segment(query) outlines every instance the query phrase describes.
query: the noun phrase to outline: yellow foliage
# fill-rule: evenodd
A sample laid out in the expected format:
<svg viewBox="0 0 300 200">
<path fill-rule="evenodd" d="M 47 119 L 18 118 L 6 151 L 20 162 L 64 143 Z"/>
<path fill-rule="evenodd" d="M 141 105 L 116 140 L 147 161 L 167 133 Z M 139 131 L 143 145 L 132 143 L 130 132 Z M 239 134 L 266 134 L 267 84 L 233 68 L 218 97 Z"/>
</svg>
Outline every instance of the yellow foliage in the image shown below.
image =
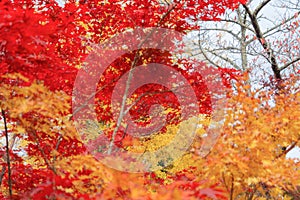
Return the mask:
<svg viewBox="0 0 300 200">
<path fill-rule="evenodd" d="M 273 95 L 275 105 L 268 105 L 269 94 L 262 92 L 254 98 L 254 92 L 248 92 L 249 86 L 238 85 L 238 92 L 229 99 L 223 128 L 219 130 L 217 141 L 210 141 L 213 145 L 205 157 L 198 154 L 206 134 L 205 128 L 212 122 L 208 116 L 200 115 L 186 120 L 177 125 L 170 125 L 166 127 L 166 132 L 153 134 L 147 137 L 142 137 L 135 140 L 133 145 L 126 147 L 127 151 L 138 153 L 149 153 L 147 158 L 149 162 L 150 170 L 156 169 L 155 173 L 157 177 L 164 179 L 165 189 L 174 183 L 169 177 L 175 177 L 177 173 L 193 168 L 188 178 L 199 182 L 205 180 L 200 187 L 209 187 L 213 183 L 217 183 L 234 199 L 266 199 L 269 195 L 275 199 L 291 199 L 286 194 L 287 188 L 295 188 L 300 185 L 300 160 L 287 159 L 285 156 L 289 149 L 299 145 L 300 135 L 300 95 L 288 91 L 280 91 L 285 94 Z M 32 129 L 33 120 L 35 124 L 34 131 L 42 132 L 49 136 L 60 135 L 66 139 L 79 137 L 70 119 L 70 97 L 62 92 L 52 92 L 41 83 L 34 82 L 31 86 L 22 88 L 15 86 L 1 84 L 2 89 L 0 95 L 3 99 L 0 104 L 1 108 L 9 111 L 10 117 L 16 119 L 17 123 L 11 123 L 9 127 L 14 133 L 25 138 Z M 187 194 L 182 190 L 173 189 L 172 193 L 164 191 L 157 184 L 143 186 L 147 178 L 140 174 L 128 174 L 111 169 L 105 166 L 90 155 L 81 155 L 65 157 L 60 157 L 57 150 L 52 149 L 51 155 L 54 159 L 53 164 L 57 173 L 62 176 L 68 175 L 76 180 L 70 188 L 60 188 L 69 194 L 76 190 L 80 193 L 85 193 L 101 194 L 104 199 L 116 198 L 113 192 L 118 190 L 127 191 L 132 199 L 141 199 L 146 192 L 152 199 L 178 199 Z M 86 140 L 93 140 L 104 131 L 111 130 L 115 127 L 114 122 L 106 125 L 86 120 Z M 29 163 L 34 167 L 47 167 L 42 157 L 31 158 L 25 158 L 25 163 Z M 131 167 L 127 162 L 115 159 L 109 162 L 117 165 Z M 16 147 L 22 148 L 28 145 L 26 139 L 16 143 Z M 194 137 L 192 144 L 187 144 L 186 137 Z M 15 74 L 10 77 L 26 80 L 21 76 Z M 31 118 L 22 118 L 25 113 L 31 113 Z M 153 153 L 165 147 L 167 148 L 158 154 Z M 190 146 L 183 151 L 178 146 Z M 165 110 L 166 114 L 175 110 Z M 174 155 L 181 155 L 173 159 Z M 88 174 L 81 173 L 88 170 Z M 129 103 L 134 103 L 132 99 Z"/>
<path fill-rule="evenodd" d="M 89 192 L 95 193 L 99 193 L 102 191 L 103 187 L 107 187 L 108 184 L 110 184 L 113 178 L 112 175 L 112 171 L 101 163 L 97 161 L 91 156 L 77 155 L 79 156 L 73 156 L 69 157 L 56 161 L 55 165 L 58 172 L 62 177 L 66 171 L 71 176 L 69 178 L 76 177 L 80 180 L 73 182 L 73 186 L 72 190 L 80 191 L 78 192 L 83 193 L 91 193 Z M 92 172 L 88 175 L 78 175 L 79 173 L 85 170 Z M 87 179 L 89 184 L 86 184 Z"/>
<path fill-rule="evenodd" d="M 214 177 L 222 183 L 225 188 L 230 191 L 233 183 L 234 199 L 243 199 L 242 197 L 253 193 L 253 199 L 265 199 L 266 191 L 275 198 L 284 196 L 284 192 L 283 188 L 287 185 L 295 186 L 300 185 L 300 174 L 299 170 L 300 162 L 285 157 L 285 153 L 282 147 L 288 147 L 299 142 L 300 136 L 299 132 L 300 128 L 300 96 L 289 93 L 282 95 L 274 96 L 276 104 L 269 106 L 266 103 L 269 97 L 262 92 L 258 98 L 254 98 L 242 85 L 240 91 L 229 100 L 229 110 L 224 128 L 221 130 L 221 137 L 208 156 L 206 160 L 207 168 L 204 173 L 207 178 Z M 246 193 L 246 188 L 252 188 L 251 192 Z M 208 157 L 213 162 L 207 162 Z"/>
<path fill-rule="evenodd" d="M 51 91 L 45 86 L 42 83 L 34 82 L 30 86 L 26 87 L 21 87 L 4 84 L 1 84 L 2 91 L 1 89 L 0 95 L 5 99 L 2 100 L 0 105 L 2 109 L 9 110 L 10 118 L 18 119 L 18 123 L 17 126 L 13 126 L 12 128 L 15 133 L 26 134 L 32 127 L 32 123 L 36 124 L 34 128 L 36 132 L 44 132 L 51 136 L 58 133 L 67 138 L 71 138 L 78 137 L 77 133 L 71 121 L 69 116 L 67 116 L 70 110 L 70 96 L 61 91 Z M 21 75 L 13 74 L 12 77 L 26 80 Z M 23 115 L 28 114 L 26 113 L 31 113 L 31 118 L 24 118 Z M 67 114 L 64 116 L 61 114 Z"/>
</svg>

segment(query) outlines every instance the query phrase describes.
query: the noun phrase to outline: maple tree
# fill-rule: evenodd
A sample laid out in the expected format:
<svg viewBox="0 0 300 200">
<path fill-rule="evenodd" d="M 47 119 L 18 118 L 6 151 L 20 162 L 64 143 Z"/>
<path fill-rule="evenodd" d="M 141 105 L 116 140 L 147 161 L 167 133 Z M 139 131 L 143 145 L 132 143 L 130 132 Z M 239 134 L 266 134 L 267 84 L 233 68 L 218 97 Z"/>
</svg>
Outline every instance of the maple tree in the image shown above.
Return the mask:
<svg viewBox="0 0 300 200">
<path fill-rule="evenodd" d="M 252 88 L 264 88 L 273 86 L 272 81 L 274 79 L 267 77 L 276 74 L 276 78 L 288 79 L 291 74 L 297 74 L 299 70 L 298 68 L 300 58 L 298 49 L 299 47 L 299 1 L 261 1 L 251 0 L 245 5 L 240 5 L 238 9 L 226 13 L 226 15 L 222 16 L 219 22 L 207 21 L 200 21 L 198 24 L 204 28 L 198 30 L 198 37 L 193 37 L 193 55 L 202 55 L 202 59 L 217 67 L 232 68 L 250 72 L 249 76 Z"/>
<path fill-rule="evenodd" d="M 264 106 L 268 100 L 268 93 L 260 93 L 259 98 L 248 92 L 249 86 L 244 84 L 244 77 L 238 71 L 230 69 L 208 69 L 211 74 L 221 74 L 221 81 L 202 73 L 207 67 L 204 63 L 189 59 L 176 58 L 172 52 L 157 48 L 143 48 L 129 51 L 110 63 L 97 83 L 96 92 L 90 102 L 81 102 L 74 93 L 79 92 L 82 96 L 91 94 L 85 84 L 98 75 L 96 68 L 86 68 L 86 62 L 92 66 L 103 56 L 100 51 L 93 52 L 93 44 L 100 44 L 124 31 L 142 27 L 146 30 L 151 27 L 169 29 L 185 34 L 199 28 L 194 22 L 198 20 L 215 20 L 228 9 L 234 9 L 241 3 L 245 5 L 245 1 L 174 1 L 170 2 L 156 1 L 110 1 L 68 1 L 61 7 L 54 1 L 0 1 L 0 47 L 1 51 L 0 78 L 0 106 L 2 113 L 1 133 L 6 143 L 0 150 L 2 158 L 0 179 L 2 199 L 179 199 L 222 199 L 288 197 L 287 192 L 299 187 L 299 162 L 286 159 L 284 155 L 299 142 L 299 96 L 294 86 L 298 78 L 293 78 L 281 83 L 283 89 L 275 96 L 276 106 Z M 148 158 L 149 171 L 142 173 L 131 173 L 119 171 L 103 164 L 101 159 L 115 153 L 111 146 L 137 153 L 154 152 L 166 145 L 174 138 L 178 130 L 182 130 L 185 136 L 194 131 L 192 126 L 197 126 L 194 141 L 184 153 L 175 160 L 170 161 L 170 155 Z M 126 95 L 113 93 L 116 87 L 120 91 L 126 90 L 127 84 L 118 85 L 123 75 L 131 72 L 132 68 L 137 68 L 137 74 L 141 80 L 153 80 L 151 84 L 141 86 L 129 96 L 129 112 L 134 122 L 145 128 L 153 122 L 153 104 L 159 104 L 164 108 L 163 112 L 158 109 L 158 121 L 162 112 L 167 121 L 150 137 L 134 137 L 126 133 L 136 129 L 126 130 L 127 126 L 114 119 L 117 112 L 122 117 L 123 108 L 116 108 L 110 104 L 112 99 L 122 99 Z M 216 135 L 212 134 L 204 135 L 213 118 L 213 98 L 209 92 L 212 87 L 224 88 L 228 97 L 226 118 L 223 129 Z M 175 90 L 154 83 L 165 77 L 170 77 L 166 82 L 180 83 L 180 76 L 184 77 L 195 92 L 195 96 L 186 95 L 185 101 L 195 100 L 199 109 L 194 109 L 194 102 L 182 104 Z M 154 67 L 144 69 L 143 73 L 138 73 L 139 69 L 150 63 L 160 63 L 170 67 L 156 75 L 159 70 Z M 126 169 L 129 158 L 109 160 L 110 164 Z M 233 94 L 225 89 L 231 86 L 231 81 L 236 81 L 238 93 Z M 89 120 L 89 106 L 95 110 L 97 120 Z M 151 38 L 150 44 L 161 40 L 162 35 L 145 36 Z M 169 34 L 163 41 L 165 45 L 175 46 Z M 78 80 L 78 73 L 89 72 L 89 78 Z M 76 130 L 76 122 L 82 123 L 84 129 Z M 210 88 L 207 84 L 209 79 L 214 79 L 215 83 Z M 180 150 L 174 147 L 171 154 L 180 154 Z M 184 107 L 188 108 L 186 115 L 179 113 Z M 83 117 L 84 121 L 73 121 L 78 116 Z M 132 44 L 138 39 L 130 36 Z M 178 138 L 183 144 L 186 138 Z M 172 76 L 172 70 L 179 73 Z M 136 36 L 129 30 L 128 35 Z M 98 59 L 88 59 L 92 55 Z M 266 125 L 271 119 L 272 125 Z M 103 143 L 104 137 L 109 140 Z"/>
</svg>

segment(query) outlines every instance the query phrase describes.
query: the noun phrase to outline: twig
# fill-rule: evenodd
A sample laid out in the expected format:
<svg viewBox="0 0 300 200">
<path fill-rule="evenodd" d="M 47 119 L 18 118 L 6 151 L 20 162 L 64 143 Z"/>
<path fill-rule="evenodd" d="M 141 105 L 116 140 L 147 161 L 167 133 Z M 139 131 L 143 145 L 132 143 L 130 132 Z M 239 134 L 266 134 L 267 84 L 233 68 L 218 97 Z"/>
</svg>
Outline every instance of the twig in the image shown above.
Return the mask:
<svg viewBox="0 0 300 200">
<path fill-rule="evenodd" d="M 256 15 L 259 13 L 262 8 L 268 4 L 271 0 L 267 0 L 263 1 L 254 11 L 253 14 Z"/>
<path fill-rule="evenodd" d="M 286 63 L 283 67 L 281 67 L 280 71 L 284 70 L 285 69 L 291 65 L 299 61 L 300 61 L 300 57 L 296 58 L 296 59 L 291 61 L 291 62 Z"/>
<path fill-rule="evenodd" d="M 35 129 L 34 131 L 31 127 L 28 131 L 28 133 L 32 134 L 32 136 L 33 136 L 36 143 L 38 149 L 42 155 L 43 158 L 46 164 L 49 168 L 51 170 L 52 170 L 55 175 L 57 174 L 56 170 L 53 164 L 52 166 L 51 164 L 47 157 L 45 152 L 41 147 L 38 136 L 37 135 L 35 131 Z"/>
<path fill-rule="evenodd" d="M 5 174 L 6 170 L 6 167 L 5 164 L 2 168 L 0 175 L 0 186 L 1 186 L 3 178 Z M 11 144 L 9 145 L 9 149 L 12 149 L 13 148 L 16 136 L 17 135 L 13 135 Z M 7 160 L 6 155 L 3 155 L 3 160 Z"/>
<path fill-rule="evenodd" d="M 9 152 L 9 146 L 8 131 L 6 118 L 5 113 L 6 112 L 2 109 L 1 108 L 4 123 L 5 131 L 6 148 L 6 156 L 8 171 L 8 179 L 9 195 L 10 199 L 12 199 L 12 187 L 11 172 L 11 168 Z M 3 170 L 2 168 L 2 171 L 5 171 L 5 169 Z"/>
<path fill-rule="evenodd" d="M 6 170 L 6 166 L 3 166 L 0 174 L 0 186 L 1 186 L 4 175 Z"/>
<path fill-rule="evenodd" d="M 226 181 L 225 176 L 223 171 L 222 174 L 222 180 L 227 191 L 229 194 L 229 189 L 227 184 Z"/>
<path fill-rule="evenodd" d="M 293 148 L 295 148 L 300 139 L 299 137 L 298 140 L 292 143 L 289 148 L 285 148 L 287 149 L 285 150 L 277 156 L 276 155 L 276 159 L 277 159 L 283 156 L 284 155 L 285 155 L 290 152 Z"/>
<path fill-rule="evenodd" d="M 233 175 L 231 175 L 231 179 L 232 183 L 231 182 L 230 196 L 230 200 L 233 200 L 234 186 L 234 179 Z"/>
<path fill-rule="evenodd" d="M 58 151 L 59 146 L 63 138 L 62 139 L 62 135 L 61 133 L 58 137 L 56 145 L 55 150 L 56 151 Z M 55 151 L 55 153 L 55 154 L 53 158 L 53 164 L 55 162 L 57 158 L 56 153 Z"/>
</svg>

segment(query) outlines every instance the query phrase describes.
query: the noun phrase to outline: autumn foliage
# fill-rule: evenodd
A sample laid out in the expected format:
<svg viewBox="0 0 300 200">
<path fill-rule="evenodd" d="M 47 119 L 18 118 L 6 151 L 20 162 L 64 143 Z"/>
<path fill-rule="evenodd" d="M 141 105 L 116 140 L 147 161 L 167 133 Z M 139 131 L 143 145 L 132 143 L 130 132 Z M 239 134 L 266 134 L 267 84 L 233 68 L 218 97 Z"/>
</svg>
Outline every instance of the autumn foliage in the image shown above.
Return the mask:
<svg viewBox="0 0 300 200">
<path fill-rule="evenodd" d="M 299 161 L 285 158 L 286 153 L 299 144 L 300 114 L 300 96 L 296 88 L 297 76 L 276 82 L 274 90 L 258 92 L 250 91 L 247 81 L 247 74 L 231 69 L 214 69 L 195 59 L 179 58 L 170 52 L 152 48 L 132 50 L 110 63 L 98 83 L 93 106 L 98 120 L 84 120 L 84 134 L 76 129 L 76 116 L 82 114 L 89 104 L 74 108 L 74 86 L 78 73 L 86 68 L 86 60 L 93 50 L 93 45 L 102 43 L 120 33 L 140 27 L 147 28 L 153 27 L 171 29 L 183 34 L 198 29 L 197 20 L 216 20 L 228 9 L 234 9 L 240 4 L 247 3 L 243 0 L 185 1 L 166 1 L 146 0 L 124 1 L 120 0 L 100 1 L 69 1 L 61 7 L 54 1 L 0 1 L 0 107 L 2 112 L 0 130 L 3 145 L 0 149 L 1 163 L 0 181 L 1 187 L 0 199 L 244 199 L 289 198 L 288 192 L 295 190 L 300 186 Z M 190 109 L 184 117 L 180 112 L 183 107 L 174 92 L 163 86 L 151 83 L 138 88 L 128 98 L 129 104 L 133 105 L 128 111 L 134 122 L 144 128 L 152 122 L 151 107 L 156 104 L 163 106 L 166 123 L 150 137 L 137 137 L 127 134 L 127 124 L 118 124 L 113 116 L 120 111 L 112 106 L 111 102 L 113 91 L 121 77 L 135 67 L 139 69 L 150 63 L 160 63 L 170 67 L 184 77 L 195 93 L 197 109 Z M 192 131 L 192 125 L 197 127 L 193 142 L 181 157 L 171 161 L 161 160 L 154 157 L 149 158 L 149 172 L 131 173 L 119 171 L 103 164 L 101 160 L 107 153 L 113 155 L 113 150 L 105 145 L 113 145 L 124 150 L 139 153 L 152 152 L 170 143 L 180 126 L 187 135 Z M 211 74 L 217 74 L 221 80 L 215 82 L 214 87 L 222 89 L 226 98 L 226 111 L 222 128 L 216 135 L 205 134 L 214 118 L 213 98 L 206 83 L 208 79 L 198 71 L 208 68 Z M 167 82 L 176 84 L 180 80 L 178 76 L 171 77 L 168 70 L 162 75 L 153 78 L 153 72 L 146 72 L 138 78 L 146 80 L 157 80 L 170 77 Z M 128 160 L 111 160 L 112 165 L 127 167 Z M 108 138 L 109 144 L 100 143 L 104 138 Z M 120 85 L 121 89 L 126 90 L 126 85 Z M 86 88 L 79 88 L 83 95 Z M 176 148 L 172 153 L 177 154 Z M 179 52 L 183 46 L 179 45 Z"/>
</svg>

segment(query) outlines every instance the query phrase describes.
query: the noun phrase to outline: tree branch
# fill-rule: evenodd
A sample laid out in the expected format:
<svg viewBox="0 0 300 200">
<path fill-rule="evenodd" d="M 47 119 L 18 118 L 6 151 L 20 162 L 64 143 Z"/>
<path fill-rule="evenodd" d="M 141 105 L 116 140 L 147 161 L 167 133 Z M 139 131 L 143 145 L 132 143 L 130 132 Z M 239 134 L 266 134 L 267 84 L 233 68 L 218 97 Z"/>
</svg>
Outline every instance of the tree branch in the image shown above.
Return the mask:
<svg viewBox="0 0 300 200">
<path fill-rule="evenodd" d="M 199 46 L 200 50 L 202 53 L 202 54 L 206 60 L 216 67 L 219 67 L 219 65 L 209 58 L 206 53 L 203 49 L 200 43 L 200 37 L 199 39 Z"/>
<path fill-rule="evenodd" d="M 271 65 L 271 67 L 276 79 L 281 80 L 282 78 L 280 72 L 279 66 L 278 65 L 274 53 L 273 55 L 273 51 L 270 46 L 270 45 L 263 36 L 263 35 L 258 22 L 257 19 L 256 15 L 252 13 L 248 7 L 248 6 L 243 4 L 244 9 L 245 9 L 249 16 L 251 20 L 252 25 L 254 28 L 256 35 L 256 36 L 259 40 L 259 41 L 263 48 L 266 52 L 269 58 L 268 61 Z"/>
<path fill-rule="evenodd" d="M 58 151 L 59 146 L 62 140 L 63 140 L 62 135 L 61 133 L 58 137 L 57 142 L 55 147 L 55 151 L 56 151 Z M 55 155 L 53 157 L 53 162 L 54 164 L 57 158 L 56 153 L 56 152 L 55 153 Z"/>
<path fill-rule="evenodd" d="M 223 19 L 219 21 L 229 22 L 233 23 L 245 28 L 245 29 L 249 29 L 248 30 L 254 33 L 254 30 L 250 28 L 250 27 L 243 23 L 228 19 Z"/>
<path fill-rule="evenodd" d="M 54 166 L 53 164 L 52 166 L 48 158 L 47 157 L 45 152 L 41 146 L 39 140 L 38 135 L 37 135 L 35 130 L 32 130 L 34 129 L 30 127 L 28 130 L 28 133 L 32 135 L 36 143 L 37 147 L 41 154 L 45 162 L 45 163 L 49 169 L 53 171 L 54 174 L 57 174 L 56 170 Z"/>
<path fill-rule="evenodd" d="M 115 129 L 113 130 L 112 137 L 110 141 L 107 153 L 108 153 L 109 156 L 112 152 L 113 146 L 117 132 L 118 131 L 122 121 L 125 114 L 124 112 L 125 110 L 125 106 L 128 93 L 130 85 L 131 80 L 133 75 L 133 70 L 136 68 L 134 68 L 140 56 L 139 55 L 139 51 L 136 51 L 133 61 L 129 70 L 128 77 L 125 88 L 124 94 L 122 100 L 121 107 L 119 115 Z M 157 28 L 161 24 L 168 15 L 174 10 L 176 6 L 174 5 L 163 15 L 157 24 Z M 140 48 L 154 32 L 155 29 L 153 29 L 145 38 L 138 46 L 138 49 L 141 49 Z"/>
<path fill-rule="evenodd" d="M 230 196 L 230 200 L 233 200 L 234 188 L 234 178 L 232 174 L 231 176 L 231 183 Z"/>
<path fill-rule="evenodd" d="M 218 31 L 226 32 L 230 34 L 240 41 L 241 41 L 241 38 L 238 37 L 238 35 L 229 30 L 221 28 L 220 29 L 218 28 L 202 28 L 201 31 L 216 31 L 220 32 Z"/>
<path fill-rule="evenodd" d="M 287 63 L 283 66 L 280 68 L 280 72 L 281 71 L 287 68 L 291 65 L 299 61 L 300 61 L 300 57 L 296 58 L 296 59 L 291 61 Z"/>
<path fill-rule="evenodd" d="M 0 174 L 0 187 L 2 185 L 2 181 L 6 170 L 6 166 L 3 166 Z"/>
<path fill-rule="evenodd" d="M 240 48 L 240 52 L 242 63 L 242 69 L 245 70 L 246 70 L 247 66 L 247 52 L 246 35 L 246 31 L 247 29 L 243 26 L 240 27 L 241 31 L 241 35 Z M 246 22 L 247 16 L 247 12 L 243 13 L 243 16 L 241 16 L 241 14 L 238 8 L 237 13 L 238 11 L 239 21 L 241 21 L 244 25 Z"/>
<path fill-rule="evenodd" d="M 218 57 L 228 63 L 232 65 L 235 69 L 239 69 L 239 66 L 238 66 L 231 60 L 227 57 L 224 57 L 219 54 L 216 53 L 212 51 L 207 51 L 210 53 L 217 57 Z"/>
<path fill-rule="evenodd" d="M 276 29 L 277 28 L 278 28 L 283 25 L 282 23 L 280 23 L 278 24 L 264 32 L 263 35 L 264 35 Z M 300 15 L 300 11 L 296 13 L 296 14 L 289 18 L 284 21 L 284 24 L 285 24 L 290 21 L 296 18 L 297 15 Z"/>
<path fill-rule="evenodd" d="M 285 155 L 290 152 L 293 148 L 295 148 L 300 139 L 299 137 L 298 140 L 292 143 L 289 148 L 286 148 L 286 150 L 282 151 L 281 154 L 280 154 L 275 158 L 277 159 L 283 156 L 284 155 Z"/>
<path fill-rule="evenodd" d="M 11 200 L 12 198 L 12 186 L 11 171 L 11 167 L 9 151 L 9 146 L 8 131 L 6 118 L 5 113 L 6 112 L 2 109 L 1 108 L 4 123 L 5 131 L 6 148 L 6 158 L 8 170 L 8 179 L 9 195 Z M 2 168 L 2 171 L 5 171 L 5 169 L 3 170 Z"/>
<path fill-rule="evenodd" d="M 261 2 L 259 6 L 258 4 L 258 7 L 254 10 L 253 15 L 256 16 L 264 6 L 265 6 L 272 0 L 266 0 L 262 2 Z"/>
</svg>

